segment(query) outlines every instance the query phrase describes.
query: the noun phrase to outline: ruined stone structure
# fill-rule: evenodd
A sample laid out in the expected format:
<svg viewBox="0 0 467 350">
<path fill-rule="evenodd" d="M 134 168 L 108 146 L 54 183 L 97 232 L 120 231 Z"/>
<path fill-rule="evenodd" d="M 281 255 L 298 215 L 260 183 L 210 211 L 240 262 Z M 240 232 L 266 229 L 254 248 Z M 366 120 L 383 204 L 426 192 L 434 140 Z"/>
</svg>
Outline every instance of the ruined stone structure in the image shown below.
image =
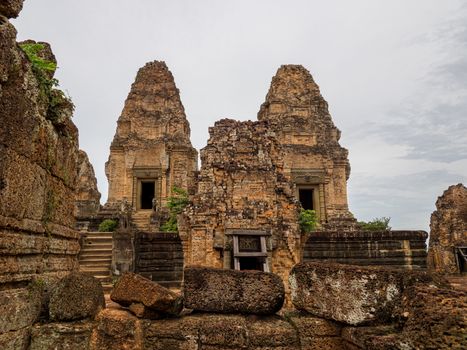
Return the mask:
<svg viewBox="0 0 467 350">
<path fill-rule="evenodd" d="M 70 118 L 73 110 L 72 104 L 55 90 L 45 92 L 31 63 L 16 41 L 16 31 L 8 19 L 17 16 L 22 6 L 22 1 L 1 1 L 0 8 L 0 316 L 0 349 L 26 349 L 32 323 L 36 321 L 41 311 L 41 297 L 37 292 L 38 288 L 78 267 L 77 257 L 79 250 L 78 235 L 74 228 L 74 193 L 77 179 L 78 133 Z M 53 62 L 54 57 L 47 43 L 42 43 L 43 49 L 37 54 Z M 50 94 L 57 98 L 54 104 L 49 103 Z M 47 76 L 52 77 L 54 72 L 48 71 Z"/>
<path fill-rule="evenodd" d="M 239 122 L 226 119 L 218 122 L 210 130 L 210 138 L 207 145 L 201 152 L 202 165 L 198 181 L 198 189 L 192 200 L 192 204 L 185 212 L 184 221 L 180 226 L 180 234 L 184 244 L 186 266 L 192 264 L 216 267 L 243 269 L 257 269 L 276 273 L 285 279 L 291 267 L 300 260 L 300 231 L 298 225 L 299 204 L 295 196 L 294 188 L 285 175 L 283 152 L 268 122 Z"/>
<path fill-rule="evenodd" d="M 430 233 L 430 238 L 428 260 L 429 268 L 440 272 L 449 274 L 463 272 L 467 272 L 467 262 L 466 258 L 467 252 L 467 188 L 461 184 L 457 184 L 449 187 L 436 201 L 436 210 L 431 214 Z"/>
<path fill-rule="evenodd" d="M 465 309 L 467 305 L 467 293 L 449 288 L 444 279 L 424 272 L 362 267 L 319 262 L 298 264 L 290 272 L 290 287 L 293 297 L 293 308 L 286 310 L 280 315 L 276 314 L 284 299 L 283 281 L 274 274 L 256 271 L 235 271 L 222 269 L 191 267 L 184 270 L 187 281 L 182 296 L 136 274 L 125 274 L 117 282 L 109 297 L 115 302 L 105 310 L 99 311 L 99 294 L 91 280 L 87 285 L 85 298 L 77 298 L 75 304 L 58 308 L 61 300 L 53 297 L 65 292 L 64 285 L 71 285 L 71 293 L 76 294 L 80 290 L 72 287 L 83 280 L 83 276 L 66 276 L 53 291 L 49 306 L 54 312 L 49 319 L 34 325 L 30 338 L 30 350 L 62 348 L 89 350 L 112 349 L 187 349 L 214 350 L 237 349 L 262 350 L 270 349 L 297 350 L 330 349 L 340 350 L 373 349 L 460 349 L 467 347 Z M 87 315 L 93 311 L 98 313 L 96 318 L 81 319 L 85 311 Z M 77 306 L 88 306 L 86 311 Z M 91 308 L 90 298 L 95 298 Z M 186 309 L 194 309 L 192 314 Z"/>
<path fill-rule="evenodd" d="M 70 119 L 73 105 L 60 92 L 41 85 L 40 74 L 15 41 L 16 31 L 7 18 L 15 17 L 21 8 L 22 0 L 0 1 L 0 350 L 76 349 L 89 350 L 114 349 L 198 349 L 203 350 L 244 349 L 258 350 L 275 349 L 467 349 L 466 326 L 467 291 L 452 289 L 444 278 L 426 272 L 350 266 L 326 262 L 309 262 L 296 265 L 303 245 L 297 222 L 300 200 L 312 199 L 314 206 L 316 188 L 322 226 L 349 227 L 344 236 L 330 230 L 320 230 L 314 238 L 325 234 L 333 245 L 345 236 L 344 245 L 359 247 L 367 239 L 388 244 L 386 249 L 373 248 L 380 254 L 393 252 L 393 241 L 406 241 L 411 233 L 381 232 L 364 236 L 353 230 L 353 222 L 332 176 L 303 196 L 295 188 L 305 186 L 294 178 L 294 165 L 287 165 L 287 153 L 291 148 L 277 137 L 276 121 L 264 119 L 257 122 L 219 121 L 210 131 L 210 140 L 202 152 L 203 165 L 198 180 L 198 187 L 180 225 L 187 261 L 213 266 L 272 270 L 280 275 L 257 271 L 235 271 L 202 267 L 185 268 L 186 282 L 182 296 L 140 276 L 127 275 L 117 282 L 111 294 L 114 304 L 105 309 L 103 287 L 95 278 L 76 272 L 79 247 L 74 218 L 75 209 L 89 215 L 98 204 L 98 195 L 90 166 L 78 149 L 77 129 Z M 118 177 L 118 170 L 136 180 L 136 188 L 118 187 L 109 207 L 120 204 L 130 192 L 134 210 L 138 211 L 144 202 L 138 195 L 138 182 L 153 180 L 156 203 L 163 204 L 165 199 L 156 182 L 170 194 L 169 184 L 189 189 L 197 157 L 186 138 L 175 132 L 147 143 L 167 153 L 148 153 L 146 161 L 139 163 L 139 136 L 124 119 L 122 126 L 124 148 L 113 150 L 108 169 L 124 185 L 128 177 Z M 458 236 L 465 237 L 465 187 L 458 185 L 450 188 L 438 201 L 432 222 L 432 254 L 434 262 L 451 263 L 448 246 L 459 243 Z M 140 232 L 136 245 L 146 254 L 136 261 L 150 274 L 154 272 L 151 259 L 165 257 L 158 249 L 162 240 L 170 246 L 172 232 L 163 237 L 154 232 Z M 288 289 L 291 296 L 290 308 L 277 315 Z M 55 60 L 46 43 L 38 55 L 48 60 Z M 146 66 L 164 75 L 168 72 L 162 63 Z M 171 153 L 178 144 L 174 139 L 185 142 L 185 153 Z M 168 96 L 164 87 L 176 92 L 170 80 L 155 97 Z M 143 96 L 135 106 L 135 110 L 148 109 Z M 151 177 L 158 165 L 166 171 L 159 176 Z M 339 165 L 332 165 L 332 174 L 343 172 Z M 193 167 L 181 170 L 180 158 Z M 317 170 L 319 166 L 304 164 L 303 169 Z M 154 154 L 162 156 L 159 163 L 151 161 Z M 417 231 L 419 238 L 413 240 L 417 245 L 424 234 Z M 143 162 L 149 175 L 139 170 Z M 91 183 L 82 188 L 78 181 Z M 43 73 L 52 79 L 53 71 Z M 135 120 L 138 127 L 146 122 Z M 178 255 L 177 270 L 182 266 Z M 134 229 L 128 226 L 121 234 Z M 123 162 L 111 163 L 119 157 Z"/>
<path fill-rule="evenodd" d="M 194 174 L 197 169 L 197 152 L 192 146 L 190 140 L 190 128 L 173 77 L 164 62 L 153 61 L 147 64 L 139 70 L 119 119 L 115 136 L 111 145 L 109 159 L 106 165 L 106 174 L 109 182 L 108 199 L 105 207 L 119 209 L 123 201 L 127 201 L 135 212 L 133 219 L 139 229 L 147 230 L 150 216 L 154 208 L 160 215 L 174 186 L 187 190 L 193 187 Z"/>
<path fill-rule="evenodd" d="M 275 132 L 275 136 L 283 149 L 284 170 L 287 175 L 296 186 L 296 195 L 300 200 L 304 209 L 315 209 L 322 224 L 343 227 L 348 230 L 352 227 L 355 221 L 348 208 L 347 193 L 347 183 L 350 173 L 350 167 L 348 159 L 348 151 L 339 145 L 340 132 L 334 124 L 328 110 L 328 105 L 320 93 L 319 88 L 308 71 L 301 65 L 283 65 L 278 70 L 272 81 L 266 100 L 261 106 L 258 116 L 259 121 L 267 120 L 271 122 L 270 130 Z"/>
<path fill-rule="evenodd" d="M 347 150 L 339 145 L 340 131 L 334 126 L 325 101 L 309 72 L 301 66 L 287 65 L 281 67 L 273 78 L 269 92 L 258 114 L 258 122 L 241 122 L 225 119 L 218 122 L 209 130 L 210 136 L 206 147 L 201 150 L 201 167 L 195 192 L 190 205 L 185 211 L 179 228 L 180 236 L 184 244 L 185 264 L 240 269 L 255 269 L 274 272 L 286 280 L 291 267 L 302 260 L 327 260 L 364 265 L 387 265 L 412 268 L 425 266 L 425 233 L 407 231 L 370 233 L 358 230 L 356 222 L 348 208 L 346 187 L 350 171 Z M 316 210 L 321 227 L 315 232 L 304 234 L 298 225 L 300 208 Z"/>
<path fill-rule="evenodd" d="M 101 195 L 97 187 L 97 181 L 92 164 L 90 162 L 86 153 L 82 150 L 80 150 L 78 156 L 78 181 L 76 190 L 75 207 L 74 216 L 79 221 L 88 219 L 96 216 L 100 208 L 100 201 Z"/>
</svg>

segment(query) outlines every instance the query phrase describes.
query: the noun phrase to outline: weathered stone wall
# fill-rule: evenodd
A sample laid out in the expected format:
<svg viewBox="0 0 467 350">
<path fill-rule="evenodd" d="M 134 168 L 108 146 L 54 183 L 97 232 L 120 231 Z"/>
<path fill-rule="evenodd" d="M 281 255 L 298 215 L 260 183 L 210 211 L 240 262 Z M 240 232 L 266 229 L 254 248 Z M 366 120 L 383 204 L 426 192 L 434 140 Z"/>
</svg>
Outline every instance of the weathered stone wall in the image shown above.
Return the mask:
<svg viewBox="0 0 467 350">
<path fill-rule="evenodd" d="M 25 288 L 33 281 L 32 285 L 41 285 L 46 281 L 63 275 L 77 267 L 77 255 L 79 251 L 78 234 L 74 231 L 73 204 L 77 177 L 78 137 L 77 129 L 71 121 L 72 105 L 66 102 L 54 107 L 54 118 L 51 118 L 51 106 L 41 90 L 31 64 L 16 42 L 16 31 L 6 17 L 16 17 L 23 1 L 3 1 L 0 8 L 0 286 L 0 349 L 23 348 L 32 324 L 40 314 L 41 298 L 35 294 L 33 287 Z M 50 61 L 54 59 L 46 44 L 43 52 Z"/>
<path fill-rule="evenodd" d="M 426 268 L 426 241 L 429 235 L 424 231 L 316 231 L 308 234 L 304 244 L 303 261 L 321 260 L 332 261 L 344 264 L 371 266 L 369 265 L 386 266 L 411 269 L 414 268 Z"/>
<path fill-rule="evenodd" d="M 78 175 L 75 199 L 75 207 L 74 216 L 79 220 L 95 217 L 100 207 L 100 200 L 101 196 L 97 186 L 97 180 L 95 176 L 94 169 L 85 151 L 80 150 L 78 156 L 78 162 L 77 166 L 78 170 Z"/>
<path fill-rule="evenodd" d="M 421 271 L 411 272 L 392 269 L 363 267 L 325 263 L 304 263 L 293 267 L 290 277 L 294 305 L 298 310 L 282 310 L 281 315 L 275 313 L 282 303 L 284 292 L 281 279 L 271 274 L 257 271 L 233 271 L 209 268 L 185 268 L 188 282 L 183 289 L 183 297 L 135 274 L 126 274 L 115 285 L 110 298 L 117 303 L 100 312 L 95 320 L 76 322 L 58 322 L 35 324 L 31 335 L 30 349 L 56 348 L 89 350 L 112 349 L 192 349 L 208 350 L 243 349 L 259 350 L 274 349 L 291 350 L 336 349 L 464 349 L 467 345 L 465 334 L 466 320 L 464 316 L 467 299 L 467 292 L 450 289 L 444 278 Z M 181 315 L 182 301 L 187 309 Z M 245 294 L 245 298 L 239 298 L 238 294 Z"/>
<path fill-rule="evenodd" d="M 461 184 L 457 184 L 449 187 L 436 201 L 436 210 L 431 214 L 430 231 L 430 237 L 428 259 L 429 268 L 444 273 L 459 273 L 459 267 L 456 262 L 455 247 L 467 247 L 467 188 Z"/>
<path fill-rule="evenodd" d="M 147 64 L 139 70 L 117 124 L 117 130 L 110 148 L 109 160 L 106 164 L 106 173 L 109 183 L 107 207 L 117 206 L 125 198 L 131 203 L 134 209 L 138 209 L 138 193 L 140 185 L 138 181 L 148 179 L 156 181 L 156 198 L 158 207 L 165 205 L 173 186 L 177 186 L 186 190 L 193 187 L 194 173 L 197 169 L 197 151 L 191 146 L 190 137 L 190 128 L 172 75 L 164 62 L 153 61 Z"/>
<path fill-rule="evenodd" d="M 135 237 L 135 272 L 152 280 L 166 287 L 173 287 L 180 288 L 183 277 L 183 252 L 181 240 L 177 233 L 167 232 L 136 232 Z"/>
<path fill-rule="evenodd" d="M 347 183 L 350 173 L 350 167 L 348 159 L 348 151 L 339 144 L 340 132 L 335 126 L 328 111 L 328 105 L 320 93 L 319 88 L 308 71 L 300 65 L 282 65 L 272 80 L 270 89 L 258 114 L 259 121 L 266 120 L 271 121 L 271 131 L 275 132 L 276 136 L 284 151 L 284 170 L 292 179 L 298 188 L 313 188 L 315 208 L 322 223 L 332 222 L 337 220 L 349 229 L 353 226 L 354 220 L 348 209 L 347 194 Z"/>
<path fill-rule="evenodd" d="M 225 119 L 215 123 L 214 127 L 210 128 L 210 137 L 207 145 L 201 152 L 202 165 L 198 180 L 198 189 L 179 226 L 180 235 L 184 242 L 185 258 L 185 265 L 191 264 L 215 267 L 233 268 L 232 247 L 232 237 L 227 233 L 237 230 L 258 230 L 268 234 L 267 243 L 269 270 L 286 280 L 291 267 L 300 260 L 301 237 L 298 222 L 299 204 L 295 197 L 293 184 L 289 182 L 283 169 L 283 153 L 268 122 L 241 122 Z"/>
</svg>

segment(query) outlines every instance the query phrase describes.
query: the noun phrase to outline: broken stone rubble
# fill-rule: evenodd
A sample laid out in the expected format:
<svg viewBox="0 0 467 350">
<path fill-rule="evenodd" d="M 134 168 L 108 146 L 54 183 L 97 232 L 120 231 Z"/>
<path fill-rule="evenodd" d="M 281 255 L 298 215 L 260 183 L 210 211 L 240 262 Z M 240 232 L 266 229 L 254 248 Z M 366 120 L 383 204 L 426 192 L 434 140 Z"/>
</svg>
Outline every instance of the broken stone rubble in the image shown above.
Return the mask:
<svg viewBox="0 0 467 350">
<path fill-rule="evenodd" d="M 154 318 L 166 316 L 175 316 L 179 315 L 183 308 L 183 298 L 179 295 L 160 285 L 152 281 L 137 274 L 131 273 L 124 273 L 117 281 L 110 295 L 110 299 L 128 308 L 139 317 L 145 317 Z"/>
</svg>

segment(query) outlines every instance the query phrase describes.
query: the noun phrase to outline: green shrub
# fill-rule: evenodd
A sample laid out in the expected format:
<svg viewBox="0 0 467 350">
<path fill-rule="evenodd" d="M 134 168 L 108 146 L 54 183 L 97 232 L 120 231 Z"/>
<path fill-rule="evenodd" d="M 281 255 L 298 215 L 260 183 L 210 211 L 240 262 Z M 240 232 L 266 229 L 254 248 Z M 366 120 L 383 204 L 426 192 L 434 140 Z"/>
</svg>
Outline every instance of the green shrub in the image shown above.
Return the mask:
<svg viewBox="0 0 467 350">
<path fill-rule="evenodd" d="M 101 222 L 98 228 L 98 231 L 101 232 L 114 232 L 118 225 L 118 223 L 116 220 L 110 219 L 105 219 L 105 220 Z"/>
<path fill-rule="evenodd" d="M 367 222 L 363 221 L 358 221 L 358 226 L 359 224 L 360 228 L 366 231 L 380 231 L 391 230 L 391 228 L 389 225 L 390 217 L 382 217 L 380 218 L 376 218 L 372 220 Z"/>
<path fill-rule="evenodd" d="M 301 211 L 299 217 L 299 224 L 302 231 L 307 233 L 311 232 L 315 230 L 318 223 L 318 220 L 317 215 L 315 210 L 305 209 L 301 209 Z"/>
<path fill-rule="evenodd" d="M 169 232 L 178 231 L 177 217 L 189 203 L 187 191 L 177 187 L 172 187 L 172 195 L 169 199 L 168 203 L 169 213 L 169 218 L 160 228 L 161 231 Z"/>
</svg>

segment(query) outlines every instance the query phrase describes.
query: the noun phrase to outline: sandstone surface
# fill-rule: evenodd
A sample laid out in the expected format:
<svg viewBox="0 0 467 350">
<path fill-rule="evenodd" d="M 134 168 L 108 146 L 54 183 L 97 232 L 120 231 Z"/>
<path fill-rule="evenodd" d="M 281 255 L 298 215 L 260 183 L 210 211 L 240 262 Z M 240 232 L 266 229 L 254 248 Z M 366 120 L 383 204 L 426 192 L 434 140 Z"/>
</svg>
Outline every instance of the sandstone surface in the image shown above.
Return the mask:
<svg viewBox="0 0 467 350">
<path fill-rule="evenodd" d="M 53 287 L 50 293 L 49 306 L 49 315 L 51 320 L 58 321 L 67 321 L 78 320 L 96 316 L 99 311 L 105 307 L 104 293 L 100 282 L 92 276 L 82 273 L 75 272 L 64 277 L 57 282 Z"/>
<path fill-rule="evenodd" d="M 148 63 L 139 70 L 126 100 L 122 113 L 118 120 L 116 132 L 110 148 L 110 155 L 105 167 L 109 185 L 106 208 L 118 209 L 127 202 L 135 212 L 134 223 L 139 230 L 147 230 L 150 222 L 151 209 L 155 210 L 155 217 L 159 218 L 155 224 L 156 228 L 162 223 L 168 199 L 171 195 L 174 186 L 188 191 L 192 191 L 197 165 L 197 152 L 192 146 L 190 140 L 190 127 L 173 76 L 164 62 L 154 61 Z"/>
<path fill-rule="evenodd" d="M 43 297 L 26 286 L 63 276 L 78 267 L 77 256 L 79 251 L 78 234 L 74 229 L 73 204 L 77 173 L 76 166 L 78 151 L 78 132 L 70 118 L 73 112 L 73 104 L 59 90 L 44 88 L 44 79 L 53 78 L 53 70 L 41 75 L 16 41 L 16 30 L 6 17 L 16 17 L 22 6 L 22 1 L 2 1 L 0 5 L 0 238 L 0 287 L 1 311 L 0 349 L 23 348 L 28 344 L 31 324 L 39 317 Z M 48 44 L 41 42 L 43 48 L 36 55 L 51 61 L 55 60 Z"/>
<path fill-rule="evenodd" d="M 403 295 L 400 313 L 404 319 L 402 323 L 403 329 L 399 337 L 413 348 L 420 349 L 463 349 L 467 348 L 467 319 L 466 315 L 467 305 L 467 292 L 463 291 L 443 288 L 427 285 L 419 285 L 408 288 Z"/>
<path fill-rule="evenodd" d="M 278 141 L 281 145 L 284 152 L 284 168 L 290 175 L 299 190 L 313 190 L 313 209 L 317 212 L 320 222 L 328 228 L 337 228 L 350 230 L 355 228 L 355 220 L 349 211 L 347 197 L 347 181 L 350 175 L 350 165 L 348 159 L 348 151 L 339 144 L 341 132 L 334 124 L 328 109 L 328 104 L 322 96 L 318 87 L 309 71 L 300 65 L 283 65 L 278 69 L 276 74 L 273 78 L 265 101 L 261 106 L 258 116 L 258 121 L 269 121 Z"/>
<path fill-rule="evenodd" d="M 137 274 L 131 273 L 125 273 L 119 278 L 112 291 L 110 296 L 112 300 L 124 306 L 129 306 L 132 304 L 141 304 L 146 307 L 162 314 L 171 315 L 178 315 L 181 311 L 183 307 L 183 301 L 182 297 L 166 288 L 152 281 Z M 133 308 L 137 308 L 138 306 L 134 305 Z"/>
<path fill-rule="evenodd" d="M 95 324 L 91 322 L 77 321 L 73 322 L 51 323 L 47 324 L 37 324 L 32 328 L 30 345 L 29 350 L 59 349 L 62 350 L 87 350 L 89 347 L 92 331 Z"/>
<path fill-rule="evenodd" d="M 142 349 L 142 337 L 141 324 L 138 318 L 123 310 L 105 309 L 100 313 L 96 319 L 97 326 L 93 328 L 93 331 L 89 348 L 91 350 L 99 350 L 104 349 L 121 350 Z M 87 350 L 85 347 L 83 350 Z"/>
<path fill-rule="evenodd" d="M 223 119 L 210 128 L 210 138 L 206 147 L 201 150 L 202 165 L 198 179 L 198 191 L 192 198 L 192 204 L 187 207 L 179 230 L 185 249 L 185 265 L 195 265 L 229 269 L 235 266 L 234 243 L 235 237 L 242 234 L 246 237 L 239 237 L 239 249 L 242 249 L 242 239 L 267 256 L 265 260 L 254 259 L 259 267 L 243 266 L 243 258 L 238 258 L 238 269 L 259 269 L 277 274 L 286 282 L 291 267 L 300 260 L 301 237 L 298 223 L 299 203 L 295 196 L 293 184 L 289 181 L 283 169 L 283 156 L 280 146 L 271 130 L 268 122 L 240 122 L 228 119 Z M 259 237 L 254 234 L 263 235 L 264 247 L 259 244 Z M 252 247 L 244 247 L 250 251 Z"/>
<path fill-rule="evenodd" d="M 467 262 L 460 256 L 456 256 L 455 247 L 467 247 L 467 188 L 461 184 L 457 184 L 449 187 L 436 201 L 436 210 L 431 214 L 430 231 L 430 237 L 428 259 L 429 268 L 439 272 L 452 274 L 460 272 L 458 262 L 464 267 L 464 271 L 467 270 Z"/>
<path fill-rule="evenodd" d="M 0 3 L 0 15 L 4 16 L 8 18 L 16 18 L 19 14 L 22 9 L 24 0 L 2 0 Z"/>
<path fill-rule="evenodd" d="M 281 309 L 284 301 L 284 288 L 283 283 L 280 277 L 271 273 L 266 273 L 258 271 L 239 271 L 223 269 L 196 267 L 186 267 L 184 271 L 184 281 L 183 290 L 185 302 L 185 307 L 198 311 L 220 313 L 267 314 L 273 314 Z"/>
<path fill-rule="evenodd" d="M 100 208 L 100 201 L 101 195 L 99 191 L 98 192 L 97 181 L 92 164 L 91 164 L 87 155 L 83 150 L 80 150 L 78 156 L 78 175 L 76 191 L 74 215 L 77 218 L 86 218 L 95 216 Z"/>
<path fill-rule="evenodd" d="M 382 322 L 390 320 L 393 315 L 394 308 L 400 303 L 403 291 L 409 286 L 421 283 L 442 285 L 446 283 L 444 279 L 421 272 L 404 270 L 354 266 L 331 263 L 313 262 L 297 264 L 292 270 L 289 278 L 292 294 L 292 302 L 297 309 L 306 311 L 317 316 L 353 325 L 363 324 L 377 321 Z"/>
</svg>

